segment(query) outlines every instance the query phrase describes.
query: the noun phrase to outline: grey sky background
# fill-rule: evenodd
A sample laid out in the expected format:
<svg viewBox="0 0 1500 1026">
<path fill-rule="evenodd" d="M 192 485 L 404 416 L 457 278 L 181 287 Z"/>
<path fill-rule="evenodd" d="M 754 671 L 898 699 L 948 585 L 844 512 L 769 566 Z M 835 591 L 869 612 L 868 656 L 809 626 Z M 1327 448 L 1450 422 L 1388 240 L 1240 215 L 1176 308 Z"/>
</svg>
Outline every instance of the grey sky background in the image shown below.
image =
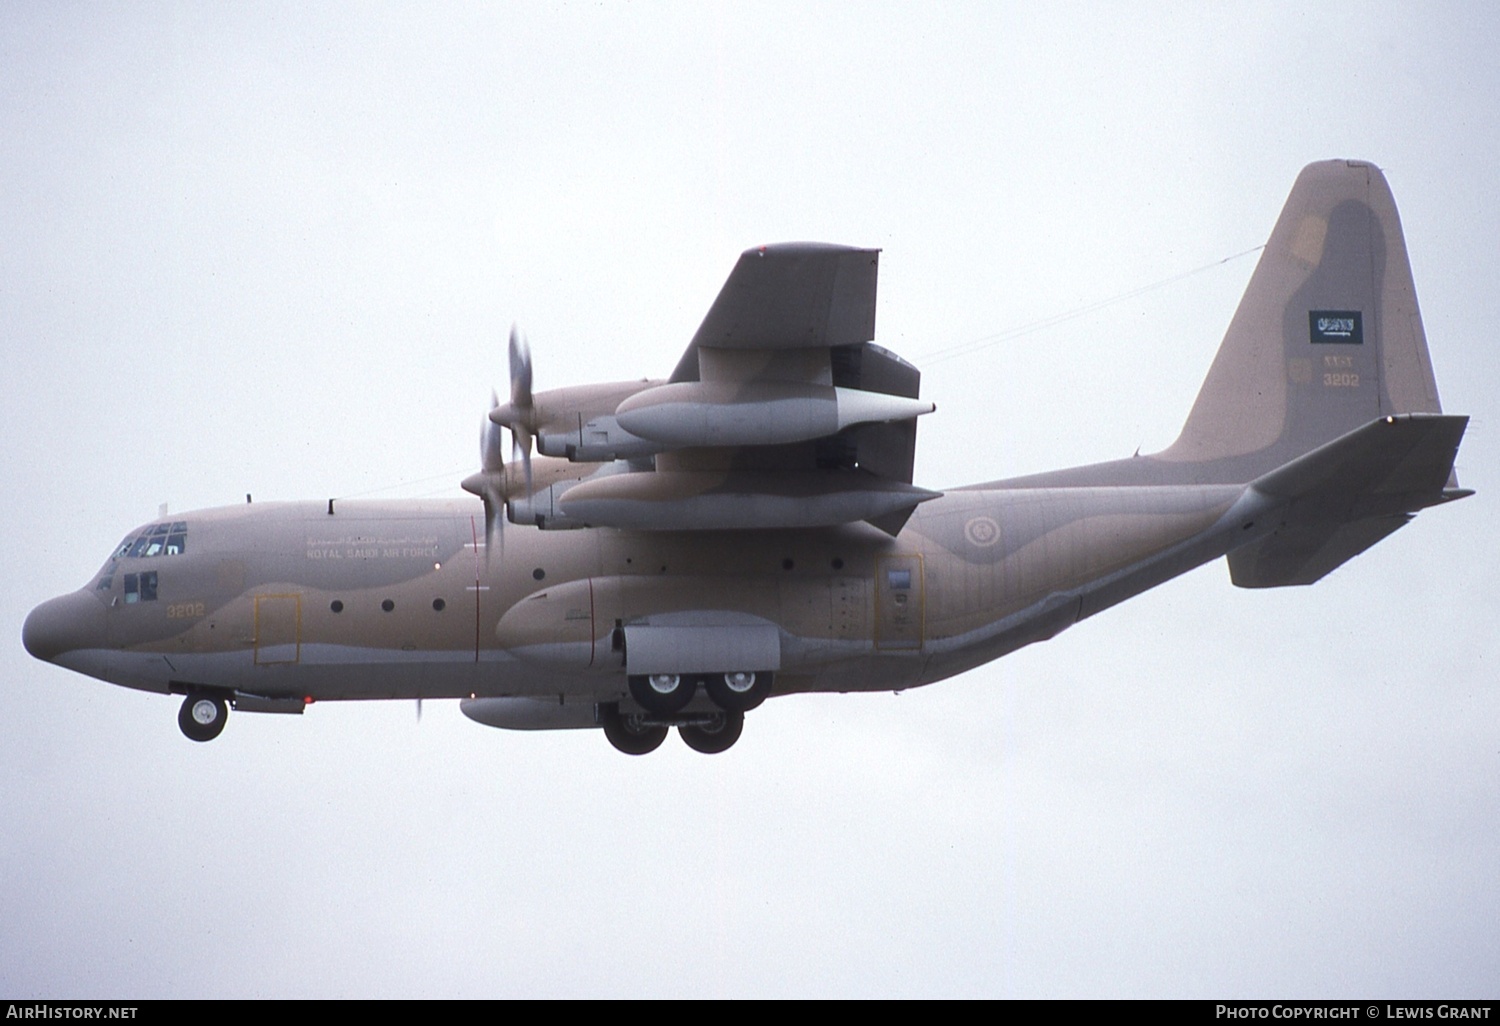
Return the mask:
<svg viewBox="0 0 1500 1026">
<path fill-rule="evenodd" d="M 11 568 L 0 611 L 0 996 L 1453 996 L 1500 996 L 1500 727 L 1496 447 L 1500 15 L 1480 4 L 1156 5 L 260 5 L 10 4 L 0 8 L 0 340 L 0 420 Z M 798 696 L 759 709 L 732 752 L 706 759 L 674 741 L 644 760 L 619 756 L 597 732 L 508 733 L 473 725 L 449 702 L 314 706 L 304 718 L 236 715 L 219 741 L 194 746 L 177 733 L 175 700 L 117 689 L 28 659 L 18 635 L 32 605 L 81 584 L 129 529 L 157 513 L 261 499 L 450 494 L 477 462 L 477 433 L 513 319 L 531 335 L 538 388 L 668 373 L 743 248 L 801 238 L 883 247 L 877 340 L 919 364 L 938 411 L 921 425 L 917 483 L 939 487 L 1161 449 L 1175 437 L 1253 266 L 1253 256 L 956 359 L 939 353 L 1173 276 L 1263 243 L 1301 166 L 1328 156 L 1370 159 L 1385 168 L 1402 214 L 1444 408 L 1473 416 L 1458 472 L 1477 497 L 1434 511 L 1311 589 L 1241 592 L 1218 562 L 985 669 L 900 696 Z"/>
</svg>

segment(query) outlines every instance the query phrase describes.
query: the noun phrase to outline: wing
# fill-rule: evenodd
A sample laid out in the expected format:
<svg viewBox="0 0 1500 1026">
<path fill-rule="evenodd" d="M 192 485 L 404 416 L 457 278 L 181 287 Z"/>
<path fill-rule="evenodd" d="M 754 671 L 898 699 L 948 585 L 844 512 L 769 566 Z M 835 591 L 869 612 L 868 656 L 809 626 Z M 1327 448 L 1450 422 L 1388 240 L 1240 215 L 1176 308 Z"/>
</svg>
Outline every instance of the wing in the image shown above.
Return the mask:
<svg viewBox="0 0 1500 1026">
<path fill-rule="evenodd" d="M 816 243 L 788 243 L 754 248 L 743 252 L 671 378 L 673 382 L 700 380 L 699 347 L 722 350 L 772 350 L 824 349 L 859 345 L 873 338 L 879 251 Z"/>
<path fill-rule="evenodd" d="M 558 428 L 538 435 L 541 451 L 578 461 L 613 460 L 580 479 L 558 482 L 511 506 L 511 519 L 546 527 L 607 526 L 644 530 L 747 529 L 824 526 L 866 520 L 895 534 L 917 504 L 939 494 L 911 485 L 917 417 L 935 408 L 918 398 L 920 376 L 916 368 L 870 341 L 874 334 L 878 250 L 806 243 L 757 247 L 743 253 L 669 380 L 641 382 L 628 386 L 594 386 L 585 412 L 569 412 L 565 389 L 555 394 L 547 420 Z"/>
</svg>

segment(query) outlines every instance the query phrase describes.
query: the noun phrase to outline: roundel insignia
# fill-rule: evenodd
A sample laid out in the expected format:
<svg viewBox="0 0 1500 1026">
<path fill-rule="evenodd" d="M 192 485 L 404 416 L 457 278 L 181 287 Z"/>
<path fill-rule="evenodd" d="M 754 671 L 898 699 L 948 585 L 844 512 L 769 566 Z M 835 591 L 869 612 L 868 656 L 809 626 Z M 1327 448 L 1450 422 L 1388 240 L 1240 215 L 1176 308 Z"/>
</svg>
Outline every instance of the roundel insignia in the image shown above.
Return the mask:
<svg viewBox="0 0 1500 1026">
<path fill-rule="evenodd" d="M 969 519 L 964 526 L 964 534 L 967 541 L 978 547 L 991 547 L 1000 540 L 1000 527 L 996 520 L 988 516 L 979 516 Z"/>
</svg>

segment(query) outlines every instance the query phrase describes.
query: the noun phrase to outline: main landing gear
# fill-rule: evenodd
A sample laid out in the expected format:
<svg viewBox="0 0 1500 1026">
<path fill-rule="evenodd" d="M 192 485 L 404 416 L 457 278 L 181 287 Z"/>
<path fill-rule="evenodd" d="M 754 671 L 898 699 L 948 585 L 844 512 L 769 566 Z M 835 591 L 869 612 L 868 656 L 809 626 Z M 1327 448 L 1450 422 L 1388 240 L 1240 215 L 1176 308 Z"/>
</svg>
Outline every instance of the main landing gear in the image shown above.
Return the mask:
<svg viewBox="0 0 1500 1026">
<path fill-rule="evenodd" d="M 702 723 L 682 724 L 677 729 L 682 740 L 691 748 L 703 754 L 716 754 L 727 750 L 738 740 L 743 730 L 744 716 L 743 712 L 723 712 L 712 715 Z"/>
<path fill-rule="evenodd" d="M 606 737 L 617 750 L 629 755 L 643 755 L 652 752 L 664 742 L 668 732 L 668 725 L 653 722 L 647 715 L 622 713 L 617 703 L 610 703 L 599 706 L 599 717 Z"/>
<path fill-rule="evenodd" d="M 680 711 L 692 700 L 698 683 L 696 677 L 674 674 L 654 674 L 650 675 L 633 675 L 628 678 L 628 688 L 634 700 L 649 712 L 666 715 Z"/>
<path fill-rule="evenodd" d="M 630 676 L 627 681 L 629 693 L 643 712 L 623 711 L 616 702 L 599 706 L 599 717 L 608 741 L 621 752 L 638 756 L 655 750 L 663 743 L 670 728 L 675 726 L 683 742 L 696 751 L 713 755 L 727 750 L 738 740 L 743 730 L 744 714 L 760 705 L 772 691 L 773 673 L 738 671 L 704 675 L 663 674 Z M 701 711 L 684 711 L 694 698 L 700 685 L 716 709 Z"/>
<path fill-rule="evenodd" d="M 757 707 L 769 696 L 773 682 L 773 673 L 738 671 L 719 674 L 695 675 L 663 674 L 630 676 L 627 681 L 630 694 L 641 707 L 651 713 L 670 715 L 684 709 L 693 698 L 700 683 L 712 702 L 721 709 L 732 712 L 747 712 Z"/>
<path fill-rule="evenodd" d="M 730 711 L 747 712 L 759 706 L 770 694 L 773 675 L 768 672 L 758 673 L 742 671 L 708 676 L 704 681 L 704 688 L 710 699 L 719 707 Z"/>
<path fill-rule="evenodd" d="M 190 693 L 183 702 L 178 719 L 180 729 L 190 739 L 197 742 L 205 742 L 214 739 L 223 731 L 228 715 L 228 708 L 224 699 L 201 693 Z"/>
</svg>

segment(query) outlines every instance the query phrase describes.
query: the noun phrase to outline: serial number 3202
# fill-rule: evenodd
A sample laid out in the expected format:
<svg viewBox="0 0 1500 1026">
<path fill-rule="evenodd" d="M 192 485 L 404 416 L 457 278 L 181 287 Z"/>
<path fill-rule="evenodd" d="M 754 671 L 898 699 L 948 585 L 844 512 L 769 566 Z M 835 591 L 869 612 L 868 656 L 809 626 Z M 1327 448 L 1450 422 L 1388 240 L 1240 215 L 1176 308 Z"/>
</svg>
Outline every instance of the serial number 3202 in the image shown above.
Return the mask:
<svg viewBox="0 0 1500 1026">
<path fill-rule="evenodd" d="M 1352 370 L 1354 361 L 1352 356 L 1340 354 L 1329 354 L 1324 356 L 1323 363 L 1325 370 L 1322 380 L 1325 387 L 1359 387 L 1359 374 Z"/>
<path fill-rule="evenodd" d="M 205 605 L 202 601 L 171 604 L 167 606 L 167 617 L 172 618 L 187 618 L 202 617 L 205 613 Z"/>
</svg>

